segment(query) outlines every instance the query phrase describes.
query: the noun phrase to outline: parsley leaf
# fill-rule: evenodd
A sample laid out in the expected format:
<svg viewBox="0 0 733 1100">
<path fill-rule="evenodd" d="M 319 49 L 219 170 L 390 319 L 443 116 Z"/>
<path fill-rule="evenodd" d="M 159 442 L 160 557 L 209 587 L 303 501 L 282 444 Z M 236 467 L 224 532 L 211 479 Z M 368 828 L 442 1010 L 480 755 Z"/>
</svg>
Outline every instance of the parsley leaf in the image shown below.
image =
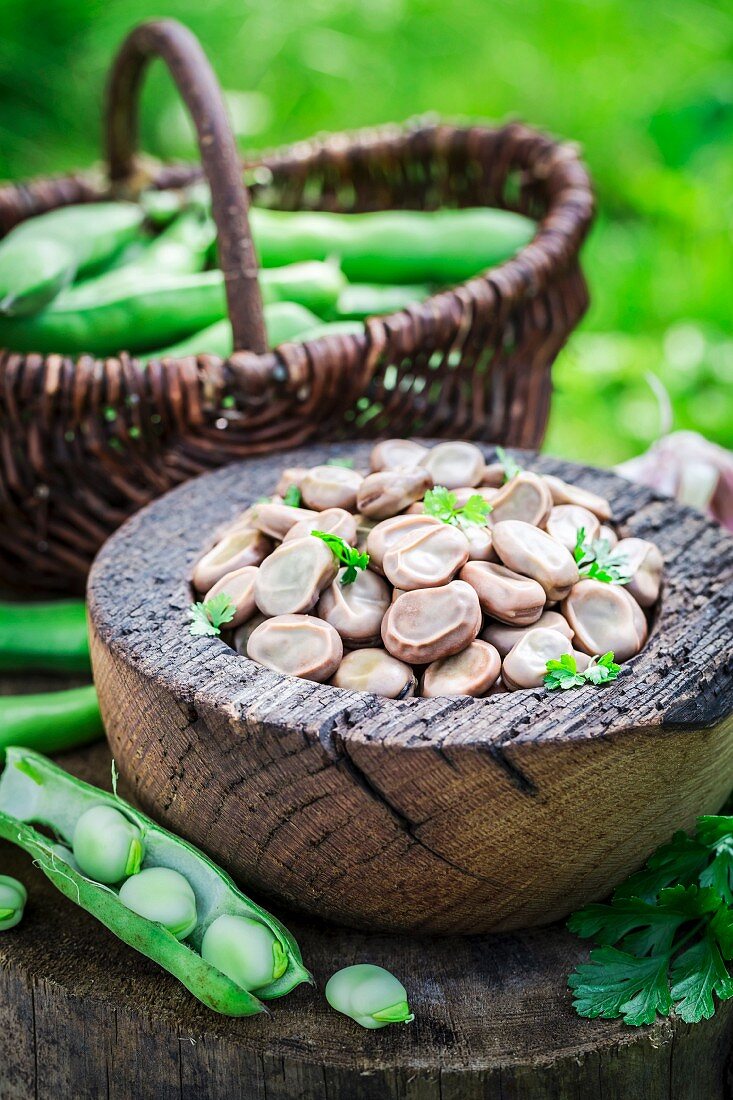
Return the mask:
<svg viewBox="0 0 733 1100">
<path fill-rule="evenodd" d="M 671 841 L 657 849 L 648 860 L 645 868 L 631 876 L 617 888 L 614 894 L 614 900 L 631 896 L 650 901 L 656 897 L 661 890 L 675 882 L 686 884 L 698 881 L 698 877 L 705 866 L 709 857 L 709 850 L 698 841 L 680 830 L 673 836 Z"/>
<path fill-rule="evenodd" d="M 288 487 L 283 497 L 283 504 L 294 507 L 300 507 L 302 500 L 301 490 L 294 484 L 288 485 Z"/>
<path fill-rule="evenodd" d="M 733 982 L 721 957 L 720 951 L 712 936 L 708 935 L 687 949 L 675 962 L 671 977 L 672 982 L 671 997 L 676 1002 L 675 1009 L 685 1022 L 694 1023 L 711 1018 L 715 1011 L 714 992 L 722 1000 L 729 999 L 733 994 Z"/>
<path fill-rule="evenodd" d="M 504 448 L 496 445 L 495 449 L 496 455 L 504 471 L 504 484 L 523 471 L 522 467 L 518 465 L 516 461 L 507 454 Z"/>
<path fill-rule="evenodd" d="M 602 947 L 591 952 L 590 962 L 579 965 L 569 979 L 569 986 L 574 996 L 573 1003 L 578 1015 L 590 1018 L 623 1018 L 624 1022 L 632 1026 L 653 1023 L 658 1013 L 666 1016 L 671 1009 L 671 995 L 667 975 L 669 961 L 667 956 L 639 958 L 611 947 Z"/>
<path fill-rule="evenodd" d="M 574 558 L 579 567 L 580 576 L 597 580 L 604 583 L 626 584 L 631 578 L 628 568 L 629 564 L 627 555 L 612 548 L 609 540 L 601 538 L 586 544 L 586 531 L 582 526 L 578 529 L 574 553 Z"/>
<path fill-rule="evenodd" d="M 548 690 L 567 690 L 574 687 L 579 687 L 589 683 L 600 686 L 617 678 L 621 667 L 613 661 L 614 654 L 610 651 L 601 656 L 593 657 L 585 671 L 580 672 L 577 667 L 576 657 L 572 654 L 563 654 L 559 660 L 550 659 L 546 663 L 547 673 L 544 678 L 544 684 Z"/>
<path fill-rule="evenodd" d="M 354 468 L 354 460 L 346 457 L 342 458 L 338 457 L 332 457 L 327 460 L 326 465 L 333 466 L 338 466 L 346 468 Z"/>
<path fill-rule="evenodd" d="M 458 507 L 456 494 L 441 486 L 437 486 L 426 492 L 424 498 L 424 513 L 445 522 L 458 526 L 475 525 L 485 525 L 488 516 L 492 509 L 492 505 L 478 493 L 470 496 L 462 507 Z"/>
<path fill-rule="evenodd" d="M 369 553 L 359 551 L 337 535 L 317 530 L 313 530 L 311 534 L 325 542 L 339 562 L 346 566 L 345 572 L 341 579 L 341 585 L 347 585 L 353 583 L 357 577 L 357 570 L 363 570 L 367 568 L 369 561 Z"/>
<path fill-rule="evenodd" d="M 194 636 L 218 636 L 221 632 L 221 626 L 231 621 L 235 614 L 235 606 L 230 596 L 226 593 L 222 592 L 204 601 L 191 604 L 188 611 L 191 622 L 189 629 L 190 634 Z"/>
</svg>

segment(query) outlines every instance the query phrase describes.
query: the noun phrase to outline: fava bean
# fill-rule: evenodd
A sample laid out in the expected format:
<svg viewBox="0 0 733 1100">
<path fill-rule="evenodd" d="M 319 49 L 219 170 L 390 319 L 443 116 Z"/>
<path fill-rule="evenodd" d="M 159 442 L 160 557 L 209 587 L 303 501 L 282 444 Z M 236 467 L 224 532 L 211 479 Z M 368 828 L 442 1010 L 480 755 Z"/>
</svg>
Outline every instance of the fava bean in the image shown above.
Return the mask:
<svg viewBox="0 0 733 1100">
<path fill-rule="evenodd" d="M 334 627 L 347 645 L 371 645 L 380 639 L 381 622 L 390 603 L 390 592 L 387 583 L 379 576 L 370 570 L 360 570 L 354 581 L 347 585 L 342 583 L 346 569 L 341 569 L 333 583 L 322 592 L 316 611 L 317 615 Z"/>
<path fill-rule="evenodd" d="M 302 521 L 316 520 L 319 514 L 312 510 L 284 504 L 280 501 L 260 502 L 254 506 L 252 514 L 252 524 L 264 533 L 276 540 L 283 540 L 293 527 Z"/>
<path fill-rule="evenodd" d="M 201 956 L 244 990 L 255 991 L 271 985 L 284 975 L 288 967 L 288 958 L 278 937 L 260 921 L 245 916 L 233 915 L 223 915 L 216 918 L 209 926 L 203 936 L 201 947 Z"/>
<path fill-rule="evenodd" d="M 388 580 L 396 587 L 406 591 L 431 588 L 447 584 L 468 560 L 470 550 L 468 540 L 463 532 L 455 526 L 439 522 L 438 526 L 415 530 L 404 535 L 387 550 L 382 560 L 382 569 Z"/>
<path fill-rule="evenodd" d="M 548 520 L 552 507 L 552 498 L 544 479 L 528 471 L 522 471 L 505 484 L 492 499 L 491 524 L 495 525 L 503 521 L 520 521 L 535 526 L 542 526 Z"/>
<path fill-rule="evenodd" d="M 357 494 L 363 478 L 356 470 L 336 465 L 321 465 L 310 469 L 302 480 L 300 487 L 304 505 L 317 511 L 322 511 L 336 507 L 351 511 L 356 509 Z"/>
<path fill-rule="evenodd" d="M 0 931 L 6 931 L 18 925 L 22 919 L 27 899 L 27 891 L 23 884 L 13 877 L 5 875 L 0 875 Z"/>
<path fill-rule="evenodd" d="M 383 560 L 386 553 L 405 538 L 414 534 L 432 529 L 437 530 L 444 526 L 440 520 L 430 516 L 412 515 L 398 516 L 376 523 L 369 532 L 366 541 L 366 549 L 370 557 L 370 567 L 383 573 Z"/>
<path fill-rule="evenodd" d="M 570 484 L 553 475 L 543 475 L 543 480 L 550 490 L 554 505 L 572 504 L 585 508 L 594 514 L 603 524 L 611 519 L 611 509 L 608 501 L 604 498 L 579 486 Z"/>
<path fill-rule="evenodd" d="M 277 672 L 318 682 L 325 682 L 335 673 L 343 657 L 343 643 L 337 631 L 328 622 L 312 616 L 295 614 L 284 614 L 267 619 L 251 633 L 247 645 L 247 654 L 249 658 Z"/>
<path fill-rule="evenodd" d="M 255 597 L 258 608 L 264 614 L 272 616 L 297 615 L 310 611 L 316 605 L 322 591 L 330 585 L 337 573 L 337 566 L 332 552 L 322 540 L 308 536 L 304 538 L 285 542 L 261 563 L 255 582 Z"/>
<path fill-rule="evenodd" d="M 123 883 L 119 892 L 119 899 L 127 908 L 147 919 L 161 924 L 178 940 L 186 939 L 197 926 L 196 900 L 193 890 L 184 876 L 177 871 L 166 867 L 150 867 L 141 870 Z"/>
<path fill-rule="evenodd" d="M 356 503 L 358 509 L 361 514 L 380 520 L 396 516 L 412 503 L 422 498 L 427 490 L 433 487 L 432 475 L 427 471 L 418 467 L 401 469 L 385 470 L 371 473 L 362 480 L 358 488 Z"/>
<path fill-rule="evenodd" d="M 333 686 L 348 690 L 368 692 L 388 698 L 403 699 L 414 695 L 416 687 L 416 678 L 411 667 L 388 654 L 385 649 L 368 647 L 358 649 L 348 653 L 344 657 L 330 682 Z"/>
<path fill-rule="evenodd" d="M 562 655 L 572 653 L 572 645 L 568 638 L 559 631 L 546 628 L 535 628 L 526 632 L 505 657 L 502 667 L 502 679 L 509 690 L 538 687 L 542 685 L 547 669 L 547 660 L 559 660 Z"/>
<path fill-rule="evenodd" d="M 478 598 L 472 587 L 458 579 L 440 587 L 404 592 L 390 606 L 384 617 L 382 625 L 382 638 L 386 649 L 399 660 L 418 665 L 427 664 L 460 651 L 473 641 L 481 628 L 482 618 Z"/>
<path fill-rule="evenodd" d="M 248 566 L 256 566 L 265 560 L 272 548 L 272 542 L 259 530 L 253 526 L 234 528 L 197 562 L 193 574 L 193 586 L 200 592 L 207 592 L 225 575 Z"/>
<path fill-rule="evenodd" d="M 376 444 L 372 450 L 370 458 L 370 467 L 373 472 L 384 470 L 403 468 L 414 468 L 428 455 L 428 448 L 421 444 L 407 439 L 387 439 Z"/>
<path fill-rule="evenodd" d="M 529 523 L 516 520 L 506 520 L 495 524 L 492 529 L 493 547 L 500 559 L 508 568 L 537 581 L 544 589 L 548 601 L 558 601 L 566 596 L 579 577 L 578 567 L 571 552 L 544 531 Z"/>
<path fill-rule="evenodd" d="M 116 808 L 104 804 L 87 809 L 77 820 L 73 834 L 72 848 L 74 857 L 83 874 L 96 881 L 107 884 L 115 884 L 128 877 L 137 874 L 140 870 L 144 854 L 143 838 L 138 827 Z"/>
<path fill-rule="evenodd" d="M 546 599 L 544 591 L 539 583 L 502 565 L 483 561 L 471 561 L 460 571 L 460 579 L 471 585 L 477 594 L 482 610 L 492 617 L 516 626 L 524 626 L 536 622 L 542 614 Z"/>
<path fill-rule="evenodd" d="M 460 487 L 479 486 L 485 467 L 485 460 L 479 448 L 472 443 L 457 441 L 437 444 L 422 459 L 420 465 L 429 471 L 435 485 L 442 486 L 450 490 Z"/>
<path fill-rule="evenodd" d="M 331 1007 L 353 1019 L 364 1028 L 375 1029 L 383 1027 L 390 1023 L 411 1023 L 415 1015 L 410 1011 L 405 988 L 396 977 L 384 968 L 371 964 L 356 964 L 340 970 L 330 978 L 325 987 L 325 996 Z"/>
<path fill-rule="evenodd" d="M 255 582 L 257 575 L 257 566 L 246 566 L 238 570 L 225 574 L 206 594 L 203 602 L 207 602 L 221 593 L 226 593 L 230 598 L 235 610 L 233 617 L 225 624 L 228 630 L 234 629 L 251 619 L 255 615 L 257 608 L 255 597 Z"/>
<path fill-rule="evenodd" d="M 560 542 L 573 554 L 576 547 L 580 530 L 585 531 L 584 544 L 590 544 L 600 537 L 601 526 L 597 517 L 587 509 L 577 505 L 554 505 L 545 526 L 547 533 Z"/>
<path fill-rule="evenodd" d="M 481 638 L 495 646 L 502 658 L 532 629 L 547 628 L 557 630 L 572 641 L 573 631 L 565 618 L 558 612 L 549 610 L 543 612 L 535 622 L 526 626 L 513 626 L 498 622 L 489 622 L 481 633 Z"/>
<path fill-rule="evenodd" d="M 638 653 L 646 641 L 648 633 L 647 622 L 640 606 L 627 590 L 619 585 L 603 583 L 593 579 L 586 578 L 579 581 L 572 589 L 562 605 L 562 611 L 573 630 L 576 647 L 591 655 L 613 651 L 617 662 L 622 663 Z"/>
<path fill-rule="evenodd" d="M 316 530 L 337 535 L 352 546 L 356 543 L 357 533 L 357 526 L 356 517 L 344 509 L 334 508 L 318 512 L 314 512 L 311 518 L 300 520 L 284 535 L 283 542 L 287 542 L 297 538 L 302 538 L 306 537 Z"/>
<path fill-rule="evenodd" d="M 625 538 L 618 542 L 616 548 L 617 553 L 626 557 L 628 563 L 627 568 L 632 578 L 624 586 L 642 608 L 651 607 L 658 598 L 661 586 L 664 567 L 663 557 L 655 544 L 647 540 L 636 538 Z"/>
<path fill-rule="evenodd" d="M 497 650 L 488 642 L 476 640 L 460 652 L 430 664 L 423 675 L 420 694 L 424 697 L 449 696 L 470 696 L 475 697 L 483 695 L 491 688 L 498 678 L 501 671 L 501 659 Z"/>
</svg>

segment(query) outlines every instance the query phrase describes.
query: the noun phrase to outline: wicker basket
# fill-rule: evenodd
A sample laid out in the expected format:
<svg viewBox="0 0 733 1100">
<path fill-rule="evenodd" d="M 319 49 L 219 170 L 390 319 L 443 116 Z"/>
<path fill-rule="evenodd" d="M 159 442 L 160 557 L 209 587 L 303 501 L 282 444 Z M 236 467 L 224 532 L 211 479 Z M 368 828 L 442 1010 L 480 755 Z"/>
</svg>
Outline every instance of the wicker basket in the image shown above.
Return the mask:
<svg viewBox="0 0 733 1100">
<path fill-rule="evenodd" d="M 138 95 L 147 63 L 156 55 L 166 61 L 196 125 L 204 173 L 210 182 L 236 351 L 227 361 L 205 355 L 140 365 L 124 353 L 108 360 L 0 352 L 0 569 L 6 583 L 54 589 L 82 589 L 91 560 L 106 536 L 137 508 L 188 477 L 241 457 L 288 447 L 317 435 L 321 439 L 393 434 L 479 438 L 533 449 L 542 441 L 549 410 L 552 361 L 587 306 L 587 292 L 577 257 L 594 212 L 590 180 L 574 148 L 515 123 L 497 129 L 438 125 L 341 135 L 303 144 L 250 163 L 251 193 L 257 202 L 281 208 L 360 211 L 390 208 L 434 209 L 443 206 L 500 206 L 539 219 L 537 235 L 515 258 L 466 283 L 393 315 L 368 320 L 362 336 L 336 336 L 267 350 L 243 174 L 216 79 L 196 39 L 180 24 L 164 21 L 137 26 L 121 47 L 108 87 L 107 148 L 110 184 L 86 173 L 0 188 L 0 236 L 21 220 L 64 205 L 136 194 L 142 186 L 181 187 L 202 176 L 201 166 L 146 168 L 136 156 Z"/>
</svg>

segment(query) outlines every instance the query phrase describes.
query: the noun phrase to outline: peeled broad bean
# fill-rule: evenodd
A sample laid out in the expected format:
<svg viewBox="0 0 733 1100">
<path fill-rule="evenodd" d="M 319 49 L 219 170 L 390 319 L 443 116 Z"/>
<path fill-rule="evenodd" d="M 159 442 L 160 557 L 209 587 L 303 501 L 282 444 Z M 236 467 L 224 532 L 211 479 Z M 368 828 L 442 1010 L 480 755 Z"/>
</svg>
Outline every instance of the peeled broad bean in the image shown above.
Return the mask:
<svg viewBox="0 0 733 1100">
<path fill-rule="evenodd" d="M 457 441 L 437 444 L 421 459 L 421 465 L 431 473 L 434 484 L 451 490 L 459 487 L 480 485 L 485 467 L 485 461 L 482 453 L 478 447 L 468 442 Z"/>
<path fill-rule="evenodd" d="M 303 479 L 300 486 L 303 502 L 307 507 L 319 511 L 337 507 L 354 512 L 356 508 L 357 493 L 363 479 L 361 474 L 349 468 L 335 465 L 322 465 L 310 469 Z"/>
<path fill-rule="evenodd" d="M 79 817 L 74 830 L 72 847 L 75 860 L 85 876 L 99 883 L 114 884 L 139 872 L 144 854 L 144 848 L 140 830 L 118 810 L 108 806 L 101 805 L 90 808 Z"/>
<path fill-rule="evenodd" d="M 465 581 L 476 591 L 482 610 L 502 622 L 523 626 L 536 622 L 542 613 L 545 603 L 545 592 L 539 583 L 502 565 L 491 562 L 471 561 L 460 572 L 460 580 Z"/>
<path fill-rule="evenodd" d="M 281 497 L 284 497 L 287 491 L 293 486 L 299 489 L 305 476 L 308 472 L 308 469 L 303 467 L 286 467 L 282 472 L 276 488 L 276 494 Z"/>
<path fill-rule="evenodd" d="M 373 472 L 418 466 L 422 460 L 428 453 L 428 448 L 418 443 L 404 439 L 388 439 L 377 443 L 372 450 L 370 458 L 370 467 Z"/>
<path fill-rule="evenodd" d="M 359 513 L 377 519 L 384 519 L 396 516 L 411 504 L 421 499 L 427 490 L 433 488 L 433 481 L 429 472 L 419 467 L 409 469 L 386 470 L 373 473 L 364 478 L 359 487 L 356 501 Z"/>
<path fill-rule="evenodd" d="M 381 648 L 372 647 L 358 649 L 346 654 L 330 682 L 333 686 L 348 690 L 368 692 L 392 699 L 403 699 L 414 695 L 416 687 L 416 678 L 410 665 L 400 661 Z"/>
<path fill-rule="evenodd" d="M 222 593 L 227 593 L 235 609 L 234 617 L 226 624 L 227 629 L 235 629 L 253 617 L 257 609 L 255 598 L 255 581 L 258 570 L 258 566 L 246 566 L 241 569 L 225 574 L 207 593 L 204 599 L 205 602 Z"/>
<path fill-rule="evenodd" d="M 490 518 L 492 525 L 505 521 L 521 521 L 534 526 L 541 526 L 548 520 L 552 507 L 552 498 L 550 492 L 543 479 L 528 471 L 522 471 L 503 486 L 492 499 L 492 512 Z"/>
<path fill-rule="evenodd" d="M 480 638 L 494 645 L 503 659 L 506 655 L 529 630 L 540 628 L 548 628 L 556 630 L 565 635 L 571 641 L 573 637 L 573 630 L 561 614 L 551 610 L 543 612 L 533 624 L 526 626 L 513 626 L 498 622 L 489 622 L 481 633 Z"/>
<path fill-rule="evenodd" d="M 250 565 L 257 566 L 265 559 L 272 549 L 272 542 L 259 530 L 253 527 L 243 527 L 230 532 L 197 562 L 193 574 L 193 584 L 197 591 L 202 593 L 207 592 L 226 574 Z"/>
<path fill-rule="evenodd" d="M 343 657 L 343 643 L 337 631 L 328 623 L 314 616 L 291 614 L 286 614 L 267 619 L 251 633 L 247 643 L 247 657 L 280 673 L 324 683 L 334 674 Z"/>
<path fill-rule="evenodd" d="M 351 545 L 356 544 L 357 534 L 357 526 L 356 517 L 344 509 L 334 508 L 315 513 L 310 519 L 300 521 L 291 527 L 283 539 L 285 543 L 294 539 L 307 537 L 315 530 L 335 534 Z"/>
<path fill-rule="evenodd" d="M 501 658 L 494 646 L 484 641 L 476 640 L 463 650 L 456 654 L 430 664 L 423 675 L 420 694 L 424 697 L 449 696 L 470 696 L 477 697 L 486 693 L 497 680 L 501 671 Z"/>
<path fill-rule="evenodd" d="M 23 917 L 25 907 L 27 900 L 27 891 L 23 884 L 11 876 L 0 875 L 0 931 L 8 930 L 19 924 Z"/>
<path fill-rule="evenodd" d="M 572 653 L 572 646 L 570 640 L 557 630 L 545 628 L 536 628 L 527 632 L 515 645 L 505 658 L 502 667 L 502 677 L 506 686 L 512 691 L 525 688 L 540 687 L 547 672 L 547 660 L 559 660 L 562 655 Z"/>
<path fill-rule="evenodd" d="M 261 502 L 254 507 L 252 522 L 254 526 L 265 534 L 278 541 L 283 540 L 295 524 L 317 518 L 317 513 L 309 509 L 287 505 L 281 502 Z"/>
<path fill-rule="evenodd" d="M 611 520 L 611 510 L 609 502 L 604 498 L 579 486 L 570 484 L 553 475 L 543 475 L 543 479 L 549 489 L 555 505 L 573 504 L 586 508 L 599 518 L 602 523 Z"/>
<path fill-rule="evenodd" d="M 405 535 L 386 552 L 382 560 L 382 571 L 393 586 L 407 591 L 441 586 L 449 582 L 468 560 L 470 551 L 469 543 L 463 532 L 456 527 L 439 522 L 438 526 L 417 530 Z"/>
<path fill-rule="evenodd" d="M 322 592 L 315 613 L 335 628 L 344 642 L 350 645 L 369 645 L 379 641 L 382 619 L 390 603 L 391 596 L 388 585 L 380 576 L 368 569 L 359 571 L 354 581 L 346 586 L 342 582 L 346 569 L 341 569 L 332 584 Z"/>
<path fill-rule="evenodd" d="M 119 891 L 119 900 L 129 909 L 141 916 L 161 924 L 178 939 L 182 940 L 191 934 L 197 923 L 196 897 L 187 879 L 177 871 L 166 867 L 151 867 L 144 869 L 124 882 Z"/>
<path fill-rule="evenodd" d="M 255 919 L 238 915 L 225 914 L 215 919 L 204 934 L 201 946 L 201 956 L 242 988 L 253 992 L 268 985 L 282 976 L 287 968 L 287 957 L 281 945 L 269 928 Z"/>
<path fill-rule="evenodd" d="M 257 606 L 262 613 L 269 616 L 300 614 L 310 611 L 317 603 L 321 592 L 336 578 L 337 566 L 332 552 L 322 540 L 308 536 L 304 538 L 285 542 L 268 557 L 259 568 L 255 583 L 255 597 Z"/>
<path fill-rule="evenodd" d="M 555 505 L 552 509 L 545 526 L 547 533 L 560 542 L 572 553 L 577 545 L 579 530 L 583 529 L 585 533 L 584 543 L 589 544 L 600 537 L 600 524 L 598 518 L 587 509 L 577 505 Z"/>
<path fill-rule="evenodd" d="M 377 523 L 368 534 L 366 545 L 366 550 L 370 557 L 370 568 L 383 572 L 383 560 L 386 553 L 403 539 L 416 533 L 445 526 L 441 521 L 434 517 L 410 514 L 391 518 Z"/>
<path fill-rule="evenodd" d="M 628 571 L 631 575 L 631 580 L 624 586 L 642 608 L 651 607 L 658 598 L 663 576 L 664 560 L 657 546 L 648 540 L 636 538 L 624 538 L 617 543 L 616 550 L 617 555 L 625 555 L 628 563 Z"/>
<path fill-rule="evenodd" d="M 492 531 L 493 547 L 499 558 L 508 568 L 535 580 L 542 586 L 549 602 L 560 600 L 566 596 L 579 577 L 578 567 L 572 554 L 560 543 L 538 527 L 518 520 L 507 520 L 494 525 Z"/>
<path fill-rule="evenodd" d="M 371 964 L 356 964 L 340 970 L 330 978 L 325 987 L 325 996 L 332 1008 L 353 1019 L 364 1028 L 375 1029 L 383 1027 L 390 1023 L 408 1023 L 415 1019 L 409 1008 L 406 990 L 396 977 L 384 968 Z"/>
<path fill-rule="evenodd" d="M 405 592 L 393 602 L 384 617 L 382 625 L 382 639 L 387 650 L 396 658 L 411 664 L 427 664 L 460 651 L 474 640 L 482 624 L 482 616 L 477 595 L 470 585 L 458 580 L 441 587 Z"/>
<path fill-rule="evenodd" d="M 640 606 L 627 590 L 619 585 L 603 583 L 586 577 L 577 583 L 563 602 L 562 611 L 573 630 L 576 647 L 591 655 L 595 655 L 613 651 L 617 662 L 626 661 L 640 651 L 646 641 L 648 630 L 646 619 Z"/>
</svg>

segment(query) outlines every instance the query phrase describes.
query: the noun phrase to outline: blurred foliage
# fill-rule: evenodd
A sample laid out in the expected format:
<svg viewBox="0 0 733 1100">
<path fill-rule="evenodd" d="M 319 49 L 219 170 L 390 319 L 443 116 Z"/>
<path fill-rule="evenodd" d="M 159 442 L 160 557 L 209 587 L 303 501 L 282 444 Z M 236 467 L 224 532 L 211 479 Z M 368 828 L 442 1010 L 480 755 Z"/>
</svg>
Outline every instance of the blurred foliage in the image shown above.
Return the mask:
<svg viewBox="0 0 733 1100">
<path fill-rule="evenodd" d="M 584 258 L 594 300 L 589 315 L 556 366 L 556 393 L 547 448 L 557 453 L 603 463 L 618 460 L 644 448 L 657 434 L 661 414 L 646 374 L 659 376 L 670 395 L 676 428 L 694 427 L 726 446 L 733 446 L 733 337 L 731 321 L 733 194 L 733 7 L 729 0 L 458 0 L 225 0 L 158 0 L 153 10 L 147 0 L 0 0 L 0 176 L 13 178 L 85 166 L 98 159 L 100 101 L 108 62 L 127 28 L 149 14 L 178 16 L 199 36 L 226 88 L 241 143 L 251 148 L 285 143 L 321 131 L 369 125 L 435 111 L 450 117 L 521 118 L 581 142 L 597 183 L 601 213 Z M 190 131 L 163 72 L 153 72 L 146 88 L 143 133 L 146 149 L 160 156 L 193 156 Z"/>
</svg>

